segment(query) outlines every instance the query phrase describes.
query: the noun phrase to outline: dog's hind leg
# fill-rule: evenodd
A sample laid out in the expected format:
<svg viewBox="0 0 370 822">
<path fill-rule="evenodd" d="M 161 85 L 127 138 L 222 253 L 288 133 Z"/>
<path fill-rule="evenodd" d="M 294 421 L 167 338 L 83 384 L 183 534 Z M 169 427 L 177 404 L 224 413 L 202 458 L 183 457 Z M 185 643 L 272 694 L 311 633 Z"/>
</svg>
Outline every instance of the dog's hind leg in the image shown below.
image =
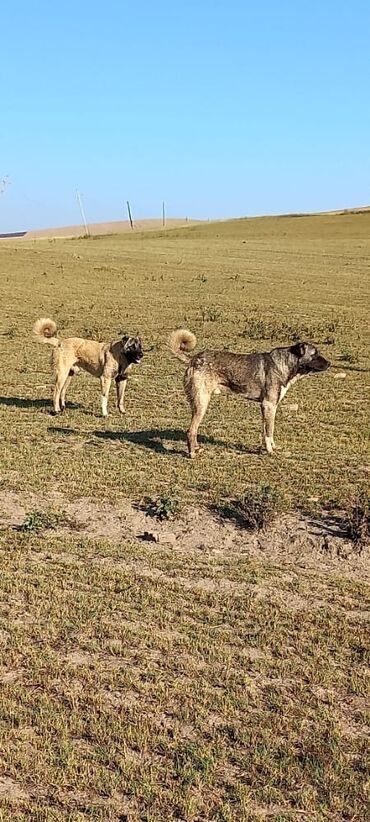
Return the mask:
<svg viewBox="0 0 370 822">
<path fill-rule="evenodd" d="M 54 413 L 57 414 L 64 410 L 64 407 L 62 399 L 63 390 L 69 374 L 69 367 L 60 364 L 57 373 L 55 382 L 53 399 Z"/>
<path fill-rule="evenodd" d="M 66 393 L 72 379 L 78 369 L 71 368 L 69 371 L 68 375 L 63 386 L 60 396 L 60 405 L 61 411 L 65 411 L 66 399 Z"/>
<path fill-rule="evenodd" d="M 195 380 L 186 386 L 188 397 L 190 401 L 192 412 L 192 417 L 190 427 L 187 433 L 187 439 L 189 455 L 192 459 L 196 456 L 196 452 L 199 448 L 197 438 L 198 429 L 203 419 L 208 407 L 211 395 L 203 380 L 199 381 Z"/>
<path fill-rule="evenodd" d="M 277 407 L 276 403 L 264 399 L 261 406 L 263 425 L 263 437 L 266 450 L 269 454 L 272 454 L 275 447 L 274 438 L 274 426 Z"/>
<path fill-rule="evenodd" d="M 101 405 L 103 418 L 104 417 L 108 416 L 108 401 L 109 393 L 111 382 L 111 377 L 105 376 L 101 376 Z"/>
</svg>

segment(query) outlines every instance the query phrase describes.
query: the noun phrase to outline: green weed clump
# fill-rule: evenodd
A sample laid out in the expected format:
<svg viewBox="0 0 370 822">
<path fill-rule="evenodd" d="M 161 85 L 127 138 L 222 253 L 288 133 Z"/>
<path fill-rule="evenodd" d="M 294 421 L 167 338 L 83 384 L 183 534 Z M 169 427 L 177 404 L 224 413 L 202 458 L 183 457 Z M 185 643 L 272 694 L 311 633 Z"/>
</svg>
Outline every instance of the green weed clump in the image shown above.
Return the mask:
<svg viewBox="0 0 370 822">
<path fill-rule="evenodd" d="M 60 527 L 73 524 L 69 519 L 64 512 L 56 512 L 50 511 L 46 512 L 35 510 L 26 513 L 24 520 L 17 529 L 19 532 L 27 534 L 38 533 L 45 530 L 55 530 Z"/>
<path fill-rule="evenodd" d="M 150 516 L 154 517 L 161 521 L 173 519 L 176 515 L 178 513 L 179 503 L 177 496 L 169 494 L 167 495 L 162 495 L 149 502 L 147 512 Z"/>
</svg>

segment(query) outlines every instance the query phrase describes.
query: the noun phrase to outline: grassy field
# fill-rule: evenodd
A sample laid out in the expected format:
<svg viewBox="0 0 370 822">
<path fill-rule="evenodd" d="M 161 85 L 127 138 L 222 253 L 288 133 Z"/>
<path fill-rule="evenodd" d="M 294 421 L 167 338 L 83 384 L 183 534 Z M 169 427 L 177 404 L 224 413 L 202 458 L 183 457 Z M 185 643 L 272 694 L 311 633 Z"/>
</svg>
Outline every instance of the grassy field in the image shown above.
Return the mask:
<svg viewBox="0 0 370 822">
<path fill-rule="evenodd" d="M 210 524 L 207 540 L 181 541 L 181 509 L 192 512 L 182 529 L 201 533 L 202 511 L 240 497 L 250 484 L 277 486 L 289 509 L 338 511 L 368 483 L 370 212 L 355 214 L 251 219 L 147 233 L 74 240 L 0 241 L 1 504 L 10 510 L 23 499 L 29 528 L 3 527 L 0 536 L 0 820 L 160 822 L 249 822 L 253 820 L 359 822 L 366 818 L 368 651 L 365 629 L 370 610 L 365 554 L 350 566 L 344 557 L 329 561 L 318 553 L 306 564 L 298 554 L 283 562 L 252 536 L 239 537 Z M 327 374 L 303 380 L 290 391 L 278 411 L 275 436 L 282 449 L 273 459 L 259 452 L 260 422 L 258 407 L 233 398 L 215 397 L 201 429 L 204 451 L 194 463 L 187 459 L 184 435 L 190 417 L 182 386 L 182 365 L 172 358 L 165 345 L 169 331 L 183 325 L 197 334 L 199 347 L 225 347 L 239 351 L 264 350 L 289 343 L 296 335 L 317 342 L 334 365 Z M 116 413 L 112 391 L 108 420 L 100 417 L 99 383 L 86 375 L 77 376 L 69 391 L 70 408 L 60 417 L 51 416 L 49 349 L 32 343 L 33 320 L 43 315 L 56 319 L 62 335 L 84 335 L 109 340 L 122 331 L 141 334 L 146 354 L 128 386 L 125 418 Z M 125 498 L 137 503 L 161 494 L 180 500 L 180 520 L 175 544 L 141 542 L 124 528 L 113 536 L 86 536 L 62 511 L 83 497 L 119 513 Z M 49 507 L 55 518 L 55 531 L 36 521 L 35 511 Z"/>
<path fill-rule="evenodd" d="M 1 245 L 1 418 L 3 479 L 14 488 L 64 488 L 67 494 L 89 493 L 143 495 L 175 485 L 186 498 L 217 498 L 241 492 L 248 481 L 277 483 L 294 504 L 310 496 L 341 501 L 352 486 L 366 479 L 369 367 L 367 354 L 369 346 L 368 308 L 370 260 L 370 213 L 356 215 L 244 220 L 154 234 Z M 229 347 L 238 351 L 265 350 L 286 343 L 296 333 L 321 343 L 323 350 L 347 378 L 335 380 L 336 369 L 323 376 L 303 381 L 289 392 L 278 414 L 276 435 L 283 451 L 272 460 L 259 453 L 260 429 L 259 407 L 232 398 L 214 398 L 201 430 L 206 448 L 196 464 L 185 459 L 184 433 L 190 416 L 182 388 L 182 366 L 170 356 L 165 344 L 171 328 L 186 325 L 197 334 L 200 346 Z M 106 423 L 100 418 L 99 384 L 83 374 L 70 388 L 69 400 L 78 405 L 56 420 L 49 416 L 50 388 L 48 349 L 34 344 L 30 333 L 35 318 L 46 314 L 55 319 L 64 335 L 93 335 L 107 340 L 122 330 L 141 333 L 147 354 L 127 390 L 127 418 L 121 419 L 111 402 L 111 415 Z M 288 410 L 290 405 L 298 402 L 298 412 Z"/>
</svg>

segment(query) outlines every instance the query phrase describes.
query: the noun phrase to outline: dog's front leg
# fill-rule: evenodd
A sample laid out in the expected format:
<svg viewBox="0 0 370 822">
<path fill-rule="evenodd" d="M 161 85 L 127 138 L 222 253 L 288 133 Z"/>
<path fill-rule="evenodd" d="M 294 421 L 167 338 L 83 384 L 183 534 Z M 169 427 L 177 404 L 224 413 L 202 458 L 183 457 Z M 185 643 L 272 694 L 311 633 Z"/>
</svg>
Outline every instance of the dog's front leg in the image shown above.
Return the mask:
<svg viewBox="0 0 370 822">
<path fill-rule="evenodd" d="M 263 425 L 263 437 L 267 453 L 271 455 L 275 447 L 274 438 L 274 427 L 276 411 L 277 407 L 276 403 L 266 400 L 264 400 L 261 405 Z"/>
<path fill-rule="evenodd" d="M 119 373 L 115 379 L 116 383 L 117 399 L 117 406 L 120 413 L 124 414 L 125 412 L 124 401 L 124 397 L 128 379 L 127 375 Z"/>
<path fill-rule="evenodd" d="M 101 378 L 101 402 L 102 414 L 104 418 L 108 415 L 108 399 L 111 382 L 111 377 L 105 376 L 103 375 Z"/>
</svg>

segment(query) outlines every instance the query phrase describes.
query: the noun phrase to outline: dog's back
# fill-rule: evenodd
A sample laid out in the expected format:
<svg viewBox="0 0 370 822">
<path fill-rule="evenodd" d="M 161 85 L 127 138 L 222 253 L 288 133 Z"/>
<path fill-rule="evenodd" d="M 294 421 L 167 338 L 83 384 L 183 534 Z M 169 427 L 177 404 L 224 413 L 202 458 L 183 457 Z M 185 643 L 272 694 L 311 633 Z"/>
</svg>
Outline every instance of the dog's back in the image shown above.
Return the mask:
<svg viewBox="0 0 370 822">
<path fill-rule="evenodd" d="M 265 354 L 242 354 L 226 351 L 215 351 L 205 350 L 195 355 L 191 360 L 189 366 L 192 371 L 209 376 L 213 376 L 221 389 L 243 395 L 248 399 L 259 401 L 266 377 L 266 371 Z"/>
<path fill-rule="evenodd" d="M 77 367 L 81 368 L 89 373 L 93 376 L 99 377 L 104 366 L 106 353 L 109 349 L 109 344 L 82 338 L 73 337 L 64 339 L 61 343 L 60 350 L 63 356 L 74 358 L 75 363 Z"/>
</svg>

